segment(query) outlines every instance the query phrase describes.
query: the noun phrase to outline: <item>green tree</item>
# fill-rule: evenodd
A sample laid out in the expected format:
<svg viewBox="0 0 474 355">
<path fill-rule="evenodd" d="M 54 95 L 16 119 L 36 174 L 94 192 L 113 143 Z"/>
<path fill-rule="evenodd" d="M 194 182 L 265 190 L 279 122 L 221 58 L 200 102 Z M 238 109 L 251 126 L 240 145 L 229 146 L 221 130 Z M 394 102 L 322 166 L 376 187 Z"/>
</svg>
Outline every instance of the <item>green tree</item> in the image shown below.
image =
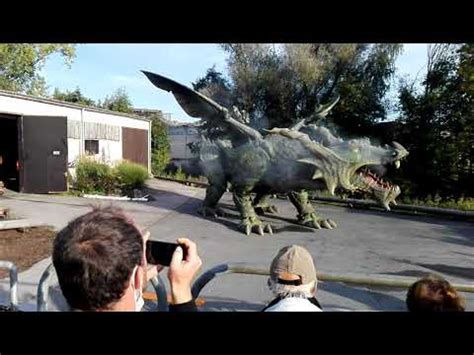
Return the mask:
<svg viewBox="0 0 474 355">
<path fill-rule="evenodd" d="M 133 113 L 132 103 L 130 98 L 125 88 L 118 88 L 110 97 L 106 97 L 101 105 L 103 108 L 114 111 L 126 113 Z"/>
<path fill-rule="evenodd" d="M 24 93 L 34 95 L 47 96 L 47 87 L 44 78 L 39 74 L 47 58 L 53 54 L 58 53 L 63 57 L 66 64 L 70 67 L 75 57 L 75 45 L 67 44 L 0 44 L 0 89 Z"/>
<path fill-rule="evenodd" d="M 207 70 L 206 75 L 192 83 L 193 89 L 211 98 L 220 104 L 226 107 L 231 107 L 234 103 L 235 99 L 233 96 L 231 85 L 228 80 L 224 78 L 224 75 L 216 70 L 214 66 Z M 207 122 L 203 122 L 203 124 L 199 126 L 199 130 L 206 133 L 205 135 L 210 138 L 216 138 L 225 136 L 226 133 L 219 127 Z M 197 146 L 191 142 L 188 146 L 192 152 L 196 152 Z"/>
<path fill-rule="evenodd" d="M 402 124 L 396 138 L 409 148 L 410 155 L 404 170 L 404 177 L 408 188 L 412 195 L 421 197 L 438 194 L 444 197 L 474 196 L 473 184 L 474 176 L 473 158 L 474 154 L 474 74 L 474 47 L 471 43 L 462 45 L 433 45 L 429 49 L 427 70 L 421 90 L 411 83 L 402 83 L 399 94 L 401 116 L 399 120 Z"/>
<path fill-rule="evenodd" d="M 96 104 L 93 100 L 86 97 L 82 94 L 79 87 L 75 87 L 77 88 L 73 91 L 66 90 L 65 92 L 60 91 L 58 88 L 55 88 L 52 97 L 54 99 L 68 102 L 80 104 L 88 106 L 96 106 Z"/>
<path fill-rule="evenodd" d="M 164 122 L 163 115 L 161 114 L 155 113 L 148 116 L 152 121 L 152 173 L 155 175 L 159 175 L 164 171 L 170 160 L 170 142 L 168 134 L 168 130 L 167 126 Z"/>
<path fill-rule="evenodd" d="M 224 79 L 222 73 L 216 73 L 214 68 L 209 70 L 206 76 L 196 81 L 195 87 L 204 93 L 208 92 L 217 102 L 220 97 L 223 105 L 230 104 L 235 105 L 249 112 L 250 124 L 256 128 L 287 127 L 299 119 L 311 117 L 320 102 L 325 102 L 338 93 L 342 98 L 332 112 L 331 120 L 347 133 L 360 134 L 367 134 L 375 122 L 386 118 L 386 103 L 384 99 L 394 72 L 394 63 L 403 46 L 396 44 L 314 44 L 287 44 L 279 47 L 266 44 L 226 44 L 221 47 L 229 54 L 227 59 L 229 80 Z"/>
<path fill-rule="evenodd" d="M 230 84 L 227 79 L 225 79 L 222 73 L 218 72 L 214 66 L 208 69 L 205 76 L 199 79 L 194 83 L 192 83 L 193 89 L 198 91 L 202 93 L 207 96 L 211 97 L 222 105 L 228 107 L 232 105 L 233 101 Z"/>
<path fill-rule="evenodd" d="M 376 124 L 386 119 L 390 103 L 385 98 L 395 71 L 395 60 L 402 50 L 402 46 L 398 44 L 377 44 L 375 45 L 358 45 L 351 60 L 337 65 L 329 81 L 325 86 L 323 97 L 327 100 L 332 91 L 340 95 L 341 100 L 334 108 L 331 115 L 331 122 L 338 127 L 343 134 L 358 136 L 363 135 L 374 136 L 378 135 Z"/>
</svg>

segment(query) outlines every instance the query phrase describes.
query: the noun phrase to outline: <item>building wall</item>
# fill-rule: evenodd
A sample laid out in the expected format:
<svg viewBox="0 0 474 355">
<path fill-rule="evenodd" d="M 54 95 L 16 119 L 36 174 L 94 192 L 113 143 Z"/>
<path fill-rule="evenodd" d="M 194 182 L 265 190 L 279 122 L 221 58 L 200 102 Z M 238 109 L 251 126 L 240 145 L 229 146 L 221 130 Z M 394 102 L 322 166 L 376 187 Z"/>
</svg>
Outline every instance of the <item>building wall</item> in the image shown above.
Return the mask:
<svg viewBox="0 0 474 355">
<path fill-rule="evenodd" d="M 172 160 L 187 160 L 193 157 L 193 155 L 187 144 L 199 141 L 200 139 L 197 128 L 189 125 L 183 125 L 181 126 L 172 126 L 168 128 L 168 132 L 170 140 L 170 155 Z"/>
<path fill-rule="evenodd" d="M 90 109 L 79 107 L 73 107 L 60 103 L 51 103 L 45 102 L 41 99 L 35 100 L 19 97 L 15 94 L 6 94 L 0 93 L 0 113 L 20 115 L 43 116 L 56 116 L 67 117 L 68 122 L 68 126 L 75 124 L 72 122 L 78 122 L 80 128 L 80 122 L 89 123 L 98 123 L 112 126 L 134 128 L 148 131 L 150 137 L 150 121 L 142 120 L 111 113 L 94 111 Z M 121 128 L 119 132 L 118 140 L 110 139 L 99 139 L 99 156 L 103 157 L 106 161 L 112 162 L 122 159 L 122 143 Z M 79 132 L 77 137 L 68 137 L 68 164 L 72 164 L 79 156 L 84 149 L 81 143 L 81 135 Z M 148 168 L 151 168 L 149 160 Z M 149 147 L 151 142 L 147 142 Z"/>
</svg>

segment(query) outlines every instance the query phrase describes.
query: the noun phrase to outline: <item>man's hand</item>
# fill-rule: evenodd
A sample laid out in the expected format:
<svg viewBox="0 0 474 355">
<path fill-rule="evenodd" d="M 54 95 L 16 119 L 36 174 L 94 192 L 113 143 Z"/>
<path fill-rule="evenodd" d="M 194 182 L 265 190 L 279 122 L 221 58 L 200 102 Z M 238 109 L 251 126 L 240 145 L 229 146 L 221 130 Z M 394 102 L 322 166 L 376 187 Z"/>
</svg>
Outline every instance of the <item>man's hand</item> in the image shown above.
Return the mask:
<svg viewBox="0 0 474 355">
<path fill-rule="evenodd" d="M 197 253 L 197 248 L 195 243 L 186 238 L 179 238 L 176 243 L 183 245 L 175 249 L 169 269 L 168 276 L 171 286 L 172 300 L 173 304 L 179 304 L 186 303 L 192 300 L 191 287 L 192 280 L 200 268 L 203 263 Z M 186 248 L 187 254 L 186 259 L 183 259 L 183 248 Z"/>
<path fill-rule="evenodd" d="M 159 272 L 163 270 L 164 268 L 164 266 L 160 265 L 149 265 L 146 274 L 146 283 L 148 283 L 153 277 L 158 276 Z M 147 285 L 145 283 L 145 289 Z"/>
<path fill-rule="evenodd" d="M 146 272 L 144 276 L 143 285 L 142 290 L 146 290 L 147 286 L 151 279 L 159 274 L 164 268 L 164 266 L 160 265 L 148 265 L 146 258 L 146 242 L 149 240 L 150 236 L 150 232 L 147 230 L 143 231 L 142 232 L 143 239 L 144 243 L 144 250 L 142 263 L 146 269 Z"/>
</svg>

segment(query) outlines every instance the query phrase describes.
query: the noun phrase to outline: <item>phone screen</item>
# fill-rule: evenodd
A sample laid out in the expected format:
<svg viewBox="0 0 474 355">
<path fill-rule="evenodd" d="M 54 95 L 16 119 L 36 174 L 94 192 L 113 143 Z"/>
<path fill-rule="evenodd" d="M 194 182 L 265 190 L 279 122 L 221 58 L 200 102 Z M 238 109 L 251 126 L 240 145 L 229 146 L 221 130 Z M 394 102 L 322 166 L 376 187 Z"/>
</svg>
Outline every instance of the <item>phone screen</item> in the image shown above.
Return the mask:
<svg viewBox="0 0 474 355">
<path fill-rule="evenodd" d="M 148 240 L 146 247 L 146 253 L 147 263 L 154 265 L 158 265 L 169 266 L 171 262 L 172 256 L 175 250 L 180 244 L 173 243 L 161 242 L 152 240 Z M 185 253 L 187 249 L 183 248 L 183 258 L 185 258 Z"/>
</svg>

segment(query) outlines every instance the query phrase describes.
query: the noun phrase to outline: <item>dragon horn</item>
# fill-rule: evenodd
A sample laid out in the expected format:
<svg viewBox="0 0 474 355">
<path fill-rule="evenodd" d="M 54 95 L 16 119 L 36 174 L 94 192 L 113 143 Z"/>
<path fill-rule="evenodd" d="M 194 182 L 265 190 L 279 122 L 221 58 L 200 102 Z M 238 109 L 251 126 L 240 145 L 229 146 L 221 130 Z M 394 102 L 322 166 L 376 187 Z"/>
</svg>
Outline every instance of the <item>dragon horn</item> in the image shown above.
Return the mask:
<svg viewBox="0 0 474 355">
<path fill-rule="evenodd" d="M 319 105 L 319 106 L 316 110 L 315 114 L 321 117 L 326 117 L 329 112 L 336 104 L 339 101 L 340 97 L 341 96 L 337 96 L 333 101 L 325 105 Z"/>
</svg>

